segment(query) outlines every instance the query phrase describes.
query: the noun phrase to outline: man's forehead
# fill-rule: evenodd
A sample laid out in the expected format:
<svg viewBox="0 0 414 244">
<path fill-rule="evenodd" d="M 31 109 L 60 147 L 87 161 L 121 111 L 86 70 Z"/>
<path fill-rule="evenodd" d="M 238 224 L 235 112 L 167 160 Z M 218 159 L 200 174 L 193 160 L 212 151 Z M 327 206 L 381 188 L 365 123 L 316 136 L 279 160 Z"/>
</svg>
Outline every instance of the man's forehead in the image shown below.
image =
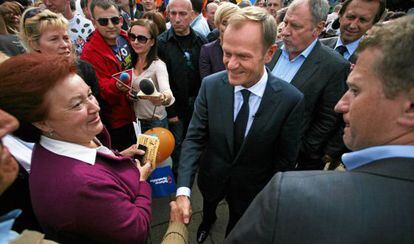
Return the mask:
<svg viewBox="0 0 414 244">
<path fill-rule="evenodd" d="M 95 6 L 94 10 L 94 14 L 97 18 L 98 16 L 101 17 L 114 16 L 118 16 L 119 14 L 118 9 L 113 6 L 109 7 L 108 9 L 104 9 L 98 6 Z"/>
<path fill-rule="evenodd" d="M 177 12 L 182 11 L 191 11 L 192 9 L 191 2 L 184 0 L 174 0 L 169 6 L 169 11 L 173 11 Z"/>
<path fill-rule="evenodd" d="M 345 14 L 354 13 L 354 14 L 357 13 L 363 15 L 368 15 L 372 17 L 374 17 L 378 11 L 380 6 L 379 2 L 375 1 L 371 1 L 367 2 L 367 1 L 354 0 L 348 5 L 345 11 Z"/>
</svg>

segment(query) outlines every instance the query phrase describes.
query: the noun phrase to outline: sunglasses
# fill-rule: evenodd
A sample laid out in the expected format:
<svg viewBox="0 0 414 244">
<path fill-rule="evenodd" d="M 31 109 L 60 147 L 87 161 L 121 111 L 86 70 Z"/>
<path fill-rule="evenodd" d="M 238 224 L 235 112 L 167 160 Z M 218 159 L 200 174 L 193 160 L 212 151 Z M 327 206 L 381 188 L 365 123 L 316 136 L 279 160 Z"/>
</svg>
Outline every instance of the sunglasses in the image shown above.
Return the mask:
<svg viewBox="0 0 414 244">
<path fill-rule="evenodd" d="M 129 37 L 130 42 L 135 42 L 135 40 L 139 41 L 137 42 L 141 44 L 145 44 L 147 43 L 149 39 L 153 39 L 142 35 L 136 35 L 132 33 L 129 32 L 128 35 L 128 39 Z"/>
<path fill-rule="evenodd" d="M 114 17 L 106 18 L 101 18 L 97 19 L 97 21 L 99 24 L 99 25 L 103 26 L 107 26 L 109 24 L 109 20 L 111 21 L 113 25 L 118 25 L 120 22 L 120 17 L 118 16 L 112 16 Z"/>
</svg>

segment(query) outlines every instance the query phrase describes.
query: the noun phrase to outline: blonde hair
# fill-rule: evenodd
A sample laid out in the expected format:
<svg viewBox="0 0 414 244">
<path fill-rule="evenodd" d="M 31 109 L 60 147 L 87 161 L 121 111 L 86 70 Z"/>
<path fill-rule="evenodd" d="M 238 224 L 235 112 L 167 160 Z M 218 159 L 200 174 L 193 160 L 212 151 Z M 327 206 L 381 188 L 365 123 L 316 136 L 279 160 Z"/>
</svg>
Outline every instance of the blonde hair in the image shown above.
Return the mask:
<svg viewBox="0 0 414 244">
<path fill-rule="evenodd" d="M 238 28 L 248 21 L 255 22 L 261 24 L 262 28 L 262 35 L 263 45 L 264 51 L 268 49 L 271 45 L 275 44 L 277 29 L 276 22 L 273 16 L 268 13 L 265 9 L 258 7 L 254 6 L 250 6 L 242 9 L 233 14 L 228 21 L 228 26 L 235 26 L 233 27 Z"/>
<path fill-rule="evenodd" d="M 219 27 L 221 22 L 224 20 L 229 19 L 229 17 L 240 9 L 237 5 L 229 2 L 223 2 L 223 3 L 219 5 L 215 13 L 214 18 L 214 23 L 217 28 Z"/>
<path fill-rule="evenodd" d="M 54 13 L 49 10 L 40 10 L 40 8 L 28 8 L 23 14 L 21 19 L 20 28 L 20 39 L 24 48 L 29 52 L 35 51 L 34 47 L 34 43 L 38 44 L 38 42 L 42 34 L 46 29 L 53 28 L 64 29 L 68 30 L 68 21 L 62 16 L 64 15 Z M 28 16 L 37 11 L 39 12 L 33 16 Z"/>
</svg>

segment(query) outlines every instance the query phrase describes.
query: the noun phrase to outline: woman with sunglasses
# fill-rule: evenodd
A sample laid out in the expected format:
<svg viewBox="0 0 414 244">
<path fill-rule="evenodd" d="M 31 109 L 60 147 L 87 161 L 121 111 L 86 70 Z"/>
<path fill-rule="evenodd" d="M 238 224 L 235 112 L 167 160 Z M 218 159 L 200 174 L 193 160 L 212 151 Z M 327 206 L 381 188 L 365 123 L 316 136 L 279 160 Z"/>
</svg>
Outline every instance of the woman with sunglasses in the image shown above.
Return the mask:
<svg viewBox="0 0 414 244">
<path fill-rule="evenodd" d="M 133 66 L 132 75 L 132 86 L 133 90 L 139 92 L 141 80 L 150 78 L 153 82 L 156 89 L 159 93 L 158 96 L 152 97 L 143 97 L 135 99 L 134 105 L 134 109 L 136 116 L 140 121 L 141 125 L 141 129 L 143 132 L 154 127 L 162 127 L 167 128 L 168 126 L 167 114 L 165 108 L 173 104 L 175 100 L 169 85 L 168 71 L 164 62 L 157 57 L 157 44 L 158 28 L 153 21 L 146 19 L 140 19 L 131 23 L 131 27 L 128 33 L 129 40 L 134 51 L 132 54 L 132 62 Z"/>
</svg>

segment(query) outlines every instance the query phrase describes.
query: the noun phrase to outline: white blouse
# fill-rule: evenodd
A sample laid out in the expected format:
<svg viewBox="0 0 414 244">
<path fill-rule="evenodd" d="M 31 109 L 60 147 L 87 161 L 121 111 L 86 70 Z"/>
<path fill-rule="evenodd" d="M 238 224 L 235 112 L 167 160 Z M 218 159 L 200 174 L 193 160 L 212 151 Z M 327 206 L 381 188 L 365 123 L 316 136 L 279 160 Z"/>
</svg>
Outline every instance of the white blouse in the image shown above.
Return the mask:
<svg viewBox="0 0 414 244">
<path fill-rule="evenodd" d="M 158 92 L 166 93 L 170 94 L 172 98 L 170 102 L 167 106 L 174 104 L 175 99 L 170 88 L 169 81 L 168 72 L 165 64 L 162 60 L 158 59 L 153 61 L 151 65 L 138 76 L 134 73 L 135 69 L 133 69 L 132 76 L 132 86 L 136 91 L 140 91 L 139 86 L 140 81 L 145 78 L 151 78 Z M 140 99 L 134 103 L 134 110 L 137 118 L 142 119 L 148 120 L 152 119 L 153 113 L 154 113 L 154 118 L 158 120 L 164 119 L 167 115 L 166 111 L 164 106 L 156 106 L 155 113 L 154 112 L 154 106 L 149 100 Z"/>
</svg>

